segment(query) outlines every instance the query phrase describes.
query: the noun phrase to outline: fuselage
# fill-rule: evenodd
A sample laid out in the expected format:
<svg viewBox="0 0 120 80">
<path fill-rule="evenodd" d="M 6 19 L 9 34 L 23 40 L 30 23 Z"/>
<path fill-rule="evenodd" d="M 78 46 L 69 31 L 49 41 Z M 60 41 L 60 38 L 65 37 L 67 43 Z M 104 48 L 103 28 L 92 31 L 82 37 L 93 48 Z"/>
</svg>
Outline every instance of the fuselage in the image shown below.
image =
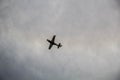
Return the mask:
<svg viewBox="0 0 120 80">
<path fill-rule="evenodd" d="M 59 45 L 54 42 L 47 39 L 47 40 L 50 44 L 58 46 Z"/>
</svg>

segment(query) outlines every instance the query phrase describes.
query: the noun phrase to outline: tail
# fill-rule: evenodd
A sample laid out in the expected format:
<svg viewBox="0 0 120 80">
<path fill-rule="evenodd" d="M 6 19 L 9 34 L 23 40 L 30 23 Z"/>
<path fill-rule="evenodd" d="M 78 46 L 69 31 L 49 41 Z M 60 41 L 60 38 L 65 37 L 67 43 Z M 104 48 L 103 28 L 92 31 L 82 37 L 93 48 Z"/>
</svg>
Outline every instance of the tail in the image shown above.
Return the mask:
<svg viewBox="0 0 120 80">
<path fill-rule="evenodd" d="M 62 47 L 61 43 L 59 43 L 58 46 L 58 48 Z"/>
</svg>

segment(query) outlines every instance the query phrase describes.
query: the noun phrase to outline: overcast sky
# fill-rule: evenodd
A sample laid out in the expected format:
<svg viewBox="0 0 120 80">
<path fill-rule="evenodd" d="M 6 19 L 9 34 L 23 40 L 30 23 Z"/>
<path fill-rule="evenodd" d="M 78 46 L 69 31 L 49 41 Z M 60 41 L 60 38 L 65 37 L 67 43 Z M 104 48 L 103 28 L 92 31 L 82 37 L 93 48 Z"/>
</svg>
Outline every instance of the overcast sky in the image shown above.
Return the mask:
<svg viewBox="0 0 120 80">
<path fill-rule="evenodd" d="M 120 80 L 120 0 L 0 0 L 0 80 Z M 53 35 L 56 35 L 56 43 L 60 43 L 64 46 L 59 49 L 54 45 L 51 50 L 48 50 L 49 43 L 45 39 L 51 39 Z"/>
</svg>

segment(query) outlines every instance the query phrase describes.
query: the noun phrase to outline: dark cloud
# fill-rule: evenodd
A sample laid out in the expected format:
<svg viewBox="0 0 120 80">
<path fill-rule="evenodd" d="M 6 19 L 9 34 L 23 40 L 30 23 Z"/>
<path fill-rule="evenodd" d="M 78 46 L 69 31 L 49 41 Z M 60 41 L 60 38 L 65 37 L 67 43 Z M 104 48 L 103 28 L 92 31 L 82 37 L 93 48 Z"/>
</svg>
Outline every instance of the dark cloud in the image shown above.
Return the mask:
<svg viewBox="0 0 120 80">
<path fill-rule="evenodd" d="M 117 3 L 120 7 L 120 0 L 116 0 Z"/>
</svg>

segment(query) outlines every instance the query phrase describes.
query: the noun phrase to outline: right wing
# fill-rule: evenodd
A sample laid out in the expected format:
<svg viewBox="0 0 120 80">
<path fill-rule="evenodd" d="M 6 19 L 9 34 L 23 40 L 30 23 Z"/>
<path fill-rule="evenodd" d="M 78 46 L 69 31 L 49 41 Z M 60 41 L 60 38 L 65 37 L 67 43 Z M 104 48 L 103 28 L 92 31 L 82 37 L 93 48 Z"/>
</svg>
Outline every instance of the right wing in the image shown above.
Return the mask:
<svg viewBox="0 0 120 80">
<path fill-rule="evenodd" d="M 49 47 L 49 49 L 51 49 L 53 45 L 54 44 L 50 44 Z"/>
<path fill-rule="evenodd" d="M 52 42 L 54 42 L 56 35 L 54 35 L 52 39 Z"/>
</svg>

